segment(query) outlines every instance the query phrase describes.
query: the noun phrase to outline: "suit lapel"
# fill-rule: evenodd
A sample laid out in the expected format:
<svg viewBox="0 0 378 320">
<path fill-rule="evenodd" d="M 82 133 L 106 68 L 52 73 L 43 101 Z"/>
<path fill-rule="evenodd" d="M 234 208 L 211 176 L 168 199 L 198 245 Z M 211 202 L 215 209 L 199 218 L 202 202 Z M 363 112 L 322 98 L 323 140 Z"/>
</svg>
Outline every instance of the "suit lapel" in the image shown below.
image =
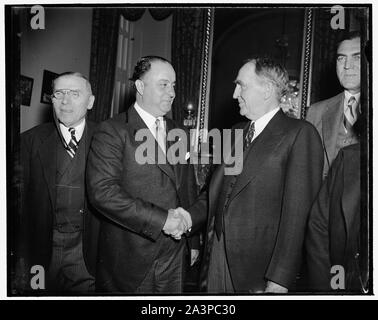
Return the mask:
<svg viewBox="0 0 378 320">
<path fill-rule="evenodd" d="M 38 153 L 41 161 L 45 179 L 48 187 L 51 202 L 53 207 L 55 207 L 55 197 L 56 193 L 55 189 L 56 181 L 56 174 L 57 166 L 56 168 L 57 160 L 57 150 L 56 145 L 61 142 L 57 131 L 55 125 L 50 135 L 46 138 L 40 146 Z"/>
<path fill-rule="evenodd" d="M 181 182 L 186 177 L 182 177 L 183 170 L 182 169 L 182 164 L 178 163 L 179 164 L 173 165 L 168 164 L 168 165 L 173 172 L 174 178 L 176 185 L 176 189 L 178 190 L 180 186 Z M 169 131 L 175 129 L 174 122 L 169 119 L 166 119 L 166 121 L 167 137 Z M 177 137 L 175 141 L 168 141 L 167 139 L 167 154 L 168 154 L 170 147 L 174 144 L 179 140 Z M 191 147 L 190 146 L 190 140 L 187 140 L 187 146 Z M 186 152 L 190 151 L 188 147 Z M 190 137 L 187 138 L 190 139 Z"/>
<path fill-rule="evenodd" d="M 86 119 L 86 124 L 83 136 L 86 140 L 85 141 L 85 158 L 86 160 L 90 149 L 90 146 L 93 134 L 94 134 L 94 124 L 91 122 L 87 120 Z"/>
<path fill-rule="evenodd" d="M 327 109 L 324 113 L 322 117 L 322 132 L 323 140 L 327 154 L 327 159 L 334 159 L 336 155 L 333 153 L 336 149 L 337 138 L 339 133 L 339 129 L 343 119 L 343 113 L 344 93 L 341 93 L 332 101 L 328 104 Z"/>
<path fill-rule="evenodd" d="M 141 129 L 147 129 L 148 138 L 153 140 L 155 143 L 155 151 L 157 148 L 157 152 L 160 153 L 159 157 L 166 157 L 163 153 L 155 139 L 152 134 L 143 120 L 139 115 L 133 106 L 128 109 L 129 122 L 128 120 L 130 130 L 131 130 L 130 134 L 134 137 L 135 149 L 144 142 L 142 141 L 136 141 L 135 138 L 136 132 Z M 172 168 L 168 163 L 164 164 L 158 163 L 154 152 L 154 156 L 149 158 L 149 163 L 155 163 L 173 182 L 176 185 L 175 175 Z"/>
<path fill-rule="evenodd" d="M 211 216 L 215 209 L 217 209 L 217 204 L 220 199 L 219 195 L 222 190 L 223 183 L 224 179 L 225 166 L 226 165 L 222 164 L 217 167 L 212 175 L 212 176 L 209 187 L 209 212 Z"/>
<path fill-rule="evenodd" d="M 231 201 L 253 180 L 255 179 L 258 174 L 262 172 L 262 168 L 264 164 L 268 160 L 268 156 L 273 154 L 275 149 L 277 149 L 285 137 L 285 134 L 280 123 L 285 116 L 280 109 L 257 138 L 253 142 L 249 148 L 244 152 L 243 165 L 243 170 L 239 176 L 231 193 L 230 200 Z"/>
</svg>

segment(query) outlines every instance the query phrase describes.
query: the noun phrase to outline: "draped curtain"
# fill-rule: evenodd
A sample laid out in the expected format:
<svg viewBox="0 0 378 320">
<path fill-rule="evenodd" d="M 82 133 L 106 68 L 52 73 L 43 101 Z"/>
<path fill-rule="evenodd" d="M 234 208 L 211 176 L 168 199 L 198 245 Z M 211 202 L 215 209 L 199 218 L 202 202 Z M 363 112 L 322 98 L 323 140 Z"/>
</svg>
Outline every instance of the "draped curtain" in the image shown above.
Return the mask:
<svg viewBox="0 0 378 320">
<path fill-rule="evenodd" d="M 94 108 L 88 114 L 89 119 L 98 122 L 108 119 L 110 115 L 113 95 L 114 81 L 117 52 L 117 48 L 119 28 L 119 22 L 120 10 L 112 8 L 93 8 L 92 37 L 90 68 L 90 80 L 95 98 Z"/>
<path fill-rule="evenodd" d="M 206 10 L 195 8 L 181 8 L 175 10 L 173 14 L 172 29 L 172 63 L 176 73 L 176 80 L 177 94 L 173 104 L 172 111 L 173 119 L 182 124 L 185 113 L 184 108 L 191 102 L 198 112 L 198 104 L 200 92 L 201 70 L 202 55 L 205 32 Z"/>
</svg>

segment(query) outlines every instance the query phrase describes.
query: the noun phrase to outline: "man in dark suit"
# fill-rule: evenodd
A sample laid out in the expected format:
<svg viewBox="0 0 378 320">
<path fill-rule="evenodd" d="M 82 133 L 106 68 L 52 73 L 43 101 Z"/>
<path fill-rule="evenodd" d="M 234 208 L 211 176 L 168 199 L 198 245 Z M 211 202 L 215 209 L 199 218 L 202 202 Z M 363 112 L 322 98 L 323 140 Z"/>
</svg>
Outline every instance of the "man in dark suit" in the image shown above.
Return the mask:
<svg viewBox="0 0 378 320">
<path fill-rule="evenodd" d="M 366 154 L 360 150 L 362 145 L 358 143 L 341 149 L 330 169 L 328 177 L 324 182 L 310 212 L 308 230 L 306 238 L 306 243 L 308 274 L 308 286 L 311 291 L 340 293 L 351 292 L 358 293 L 367 292 L 369 287 L 369 252 L 368 248 L 369 234 L 366 186 L 367 182 L 367 169 L 360 170 L 360 159 L 366 159 Z M 359 137 L 364 137 L 366 128 L 366 122 L 362 114 L 354 126 L 354 130 Z"/>
<path fill-rule="evenodd" d="M 133 77 L 136 90 L 136 102 L 128 111 L 102 123 L 94 136 L 89 157 L 87 174 L 90 200 L 105 218 L 101 223 L 99 241 L 99 257 L 96 276 L 96 289 L 101 292 L 124 293 L 181 293 L 182 289 L 183 256 L 185 241 L 168 236 L 178 229 L 182 230 L 190 228 L 196 217 L 183 216 L 171 209 L 181 206 L 187 207 L 196 195 L 195 177 L 191 166 L 186 163 L 172 165 L 165 161 L 168 152 L 166 136 L 169 131 L 178 127 L 172 120 L 164 117 L 170 110 L 175 94 L 175 71 L 168 61 L 160 57 L 148 56 L 140 59 L 135 66 Z M 144 155 L 138 153 L 144 143 L 139 137 L 141 132 L 152 144 L 147 152 L 153 150 L 151 161 L 144 163 L 141 158 Z"/>
<path fill-rule="evenodd" d="M 19 265 L 26 267 L 27 277 L 40 276 L 38 289 L 28 281 L 24 290 L 46 289 L 48 293 L 69 292 L 79 292 L 84 293 L 94 291 L 94 266 L 96 251 L 96 231 L 98 224 L 96 217 L 92 214 L 86 200 L 85 175 L 86 160 L 94 129 L 94 123 L 86 120 L 87 111 L 93 107 L 94 99 L 89 81 L 80 73 L 68 72 L 60 75 L 54 80 L 52 99 L 55 123 L 46 123 L 33 128 L 21 135 L 22 195 L 22 212 L 18 232 L 19 240 L 18 247 Z M 40 272 L 39 266 L 43 267 L 46 275 L 46 284 Z M 37 295 L 45 291 L 36 290 Z"/>
<path fill-rule="evenodd" d="M 243 169 L 239 175 L 225 175 L 225 164 L 220 165 L 213 174 L 208 191 L 208 205 L 206 194 L 202 194 L 200 199 L 188 211 L 194 216 L 208 209 L 209 213 L 202 280 L 209 293 L 263 293 L 285 293 L 293 287 L 300 265 L 306 222 L 310 206 L 320 186 L 323 161 L 321 141 L 315 128 L 307 122 L 287 117 L 279 107 L 280 99 L 286 88 L 288 77 L 287 72 L 279 65 L 269 59 L 257 58 L 249 61 L 242 66 L 235 81 L 236 86 L 233 97 L 238 100 L 241 114 L 250 121 L 235 126 L 236 129 L 244 129 Z"/>
<path fill-rule="evenodd" d="M 357 137 L 352 127 L 356 121 L 360 113 L 360 54 L 361 40 L 359 32 L 353 32 L 344 35 L 338 45 L 337 52 L 336 70 L 339 81 L 344 90 L 343 92 L 329 99 L 316 103 L 310 107 L 307 113 L 306 119 L 316 127 L 321 137 L 324 151 L 324 160 L 323 179 L 327 176 L 328 171 L 339 150 L 344 147 L 358 142 Z"/>
<path fill-rule="evenodd" d="M 361 218 L 367 219 L 366 212 L 360 212 L 360 205 L 361 194 L 360 181 L 360 144 L 354 144 L 340 150 L 338 155 L 331 167 L 329 175 L 323 185 L 310 213 L 309 226 L 306 242 L 309 285 L 310 291 L 333 292 L 340 290 L 350 292 L 362 292 L 367 289 L 367 241 L 363 245 L 360 238 L 363 234 L 367 240 L 368 227 L 361 228 Z"/>
</svg>

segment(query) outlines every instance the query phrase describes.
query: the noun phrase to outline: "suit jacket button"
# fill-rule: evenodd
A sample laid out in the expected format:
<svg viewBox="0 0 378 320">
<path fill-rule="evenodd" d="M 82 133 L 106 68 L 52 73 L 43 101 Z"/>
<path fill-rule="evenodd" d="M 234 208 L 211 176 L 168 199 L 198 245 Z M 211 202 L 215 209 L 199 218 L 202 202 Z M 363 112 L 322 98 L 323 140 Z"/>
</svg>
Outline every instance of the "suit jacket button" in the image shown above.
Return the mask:
<svg viewBox="0 0 378 320">
<path fill-rule="evenodd" d="M 84 209 L 80 209 L 79 211 L 82 215 L 84 213 Z"/>
<path fill-rule="evenodd" d="M 358 259 L 359 258 L 359 254 L 358 251 L 355 255 L 355 259 Z"/>
</svg>

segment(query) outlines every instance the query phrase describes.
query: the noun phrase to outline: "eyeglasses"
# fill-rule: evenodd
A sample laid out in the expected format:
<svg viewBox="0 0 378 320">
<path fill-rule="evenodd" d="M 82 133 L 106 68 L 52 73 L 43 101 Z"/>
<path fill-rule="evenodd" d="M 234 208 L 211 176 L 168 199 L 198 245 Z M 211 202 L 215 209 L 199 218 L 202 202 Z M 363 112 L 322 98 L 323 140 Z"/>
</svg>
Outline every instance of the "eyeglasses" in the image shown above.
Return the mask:
<svg viewBox="0 0 378 320">
<path fill-rule="evenodd" d="M 54 92 L 51 96 L 51 97 L 56 99 L 58 100 L 62 100 L 66 94 L 68 97 L 74 99 L 78 99 L 80 95 L 80 92 L 76 90 L 64 89 L 66 90 L 58 90 Z"/>
</svg>

